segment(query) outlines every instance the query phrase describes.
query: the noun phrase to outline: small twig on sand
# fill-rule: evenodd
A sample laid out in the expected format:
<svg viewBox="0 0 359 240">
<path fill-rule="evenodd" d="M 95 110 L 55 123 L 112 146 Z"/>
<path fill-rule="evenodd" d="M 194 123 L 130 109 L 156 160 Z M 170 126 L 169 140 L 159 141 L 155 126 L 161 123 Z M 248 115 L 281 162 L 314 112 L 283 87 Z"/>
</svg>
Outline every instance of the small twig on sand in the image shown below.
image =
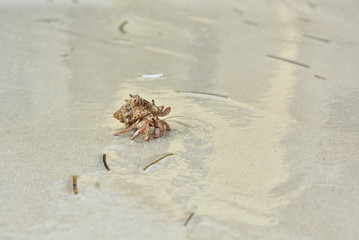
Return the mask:
<svg viewBox="0 0 359 240">
<path fill-rule="evenodd" d="M 188 223 L 191 219 L 193 217 L 194 213 L 191 213 L 189 217 L 187 219 L 184 224 L 184 226 L 187 226 Z"/>
<path fill-rule="evenodd" d="M 77 183 L 77 176 L 73 176 L 73 188 L 74 194 L 78 194 Z"/>
<path fill-rule="evenodd" d="M 212 93 L 205 92 L 191 91 L 175 91 L 178 93 L 193 94 L 205 95 L 218 97 L 223 98 L 228 98 L 228 97 L 223 95 Z"/>
<path fill-rule="evenodd" d="M 312 75 L 315 77 L 322 80 L 326 80 L 326 78 L 318 75 Z"/>
<path fill-rule="evenodd" d="M 330 40 L 323 38 L 311 35 L 305 34 L 303 36 L 308 38 L 311 39 L 326 43 L 330 43 Z"/>
<path fill-rule="evenodd" d="M 162 157 L 151 163 L 144 168 L 143 169 L 144 171 L 149 167 L 154 164 L 167 157 L 173 155 L 173 153 L 170 153 Z"/>
<path fill-rule="evenodd" d="M 276 56 L 271 55 L 267 55 L 267 57 L 274 59 L 275 59 L 289 63 L 297 65 L 305 68 L 309 68 L 310 66 L 306 64 L 301 63 L 291 60 Z"/>
<path fill-rule="evenodd" d="M 128 21 L 126 20 L 124 21 L 120 24 L 119 29 L 121 33 L 126 34 L 127 33 L 124 29 L 125 25 L 129 24 L 128 23 Z"/>
<path fill-rule="evenodd" d="M 106 154 L 103 154 L 103 162 L 105 167 L 109 172 L 110 170 L 107 164 L 106 159 Z"/>
</svg>

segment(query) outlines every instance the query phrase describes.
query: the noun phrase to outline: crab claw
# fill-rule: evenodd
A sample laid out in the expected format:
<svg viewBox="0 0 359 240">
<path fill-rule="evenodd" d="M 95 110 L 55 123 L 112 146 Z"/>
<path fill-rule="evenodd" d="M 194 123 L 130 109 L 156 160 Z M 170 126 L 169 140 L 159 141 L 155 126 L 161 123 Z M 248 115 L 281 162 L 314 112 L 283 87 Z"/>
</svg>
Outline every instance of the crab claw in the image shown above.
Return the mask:
<svg viewBox="0 0 359 240">
<path fill-rule="evenodd" d="M 168 115 L 171 111 L 171 107 L 167 107 L 163 112 L 163 113 L 158 116 L 162 116 L 161 117 Z"/>
</svg>

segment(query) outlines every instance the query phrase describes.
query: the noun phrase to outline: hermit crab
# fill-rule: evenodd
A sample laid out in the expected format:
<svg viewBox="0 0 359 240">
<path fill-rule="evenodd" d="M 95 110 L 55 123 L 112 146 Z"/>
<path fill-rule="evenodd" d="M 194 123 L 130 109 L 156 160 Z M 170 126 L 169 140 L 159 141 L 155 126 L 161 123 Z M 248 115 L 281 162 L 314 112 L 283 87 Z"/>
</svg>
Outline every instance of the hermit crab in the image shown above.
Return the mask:
<svg viewBox="0 0 359 240">
<path fill-rule="evenodd" d="M 166 131 L 170 131 L 170 126 L 165 120 L 161 120 L 157 117 L 162 117 L 167 115 L 171 112 L 171 107 L 164 108 L 164 106 L 156 106 L 154 100 L 152 100 L 152 103 L 142 98 L 138 95 L 133 95 L 129 94 L 130 100 L 125 99 L 126 104 L 124 105 L 112 115 L 121 122 L 125 124 L 127 128 L 123 130 L 116 133 L 116 136 L 129 131 L 135 128 L 138 124 L 142 123 L 142 127 L 136 131 L 131 140 L 133 140 L 140 134 L 145 130 L 144 140 L 148 141 L 150 138 L 150 127 L 154 127 L 153 137 L 157 138 L 162 136 L 165 128 Z"/>
</svg>

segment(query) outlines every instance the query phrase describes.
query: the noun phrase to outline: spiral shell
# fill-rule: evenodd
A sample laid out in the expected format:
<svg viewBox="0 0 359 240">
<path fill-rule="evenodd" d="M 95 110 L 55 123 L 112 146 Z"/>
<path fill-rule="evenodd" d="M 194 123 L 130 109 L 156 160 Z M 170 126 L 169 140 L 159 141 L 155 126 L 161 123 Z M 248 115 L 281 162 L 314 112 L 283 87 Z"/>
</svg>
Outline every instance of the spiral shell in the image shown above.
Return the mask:
<svg viewBox="0 0 359 240">
<path fill-rule="evenodd" d="M 126 104 L 124 105 L 117 111 L 113 114 L 113 117 L 117 119 L 128 127 L 129 126 L 136 122 L 138 119 L 142 119 L 147 116 L 152 114 L 153 116 L 157 116 L 163 114 L 164 106 L 156 106 L 153 99 L 152 103 L 142 98 L 138 95 L 133 95 L 129 94 L 130 98 L 129 100 L 125 100 Z"/>
</svg>

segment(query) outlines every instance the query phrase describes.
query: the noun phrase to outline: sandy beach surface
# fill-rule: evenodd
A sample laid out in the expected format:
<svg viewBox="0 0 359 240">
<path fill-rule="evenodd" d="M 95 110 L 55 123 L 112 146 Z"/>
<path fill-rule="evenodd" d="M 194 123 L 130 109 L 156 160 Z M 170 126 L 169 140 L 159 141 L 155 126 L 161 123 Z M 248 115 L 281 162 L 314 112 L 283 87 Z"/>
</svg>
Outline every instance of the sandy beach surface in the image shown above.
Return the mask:
<svg viewBox="0 0 359 240">
<path fill-rule="evenodd" d="M 208 1 L 200 0 L 154 1 L 108 0 L 100 1 L 64 0 L 24 1 L 0 1 L 0 160 L 0 239 L 357 239 L 359 235 L 359 69 L 358 0 L 271 1 Z M 130 93 L 172 108 L 168 121 L 172 129 L 160 138 L 145 142 L 142 135 L 131 142 L 132 131 L 115 138 L 114 133 L 125 126 L 111 115 L 124 104 Z M 169 153 L 173 154 L 144 170 L 148 164 Z M 72 176 L 77 176 L 78 195 L 73 192 Z M 105 153 L 110 171 L 106 170 L 101 160 Z"/>
</svg>

